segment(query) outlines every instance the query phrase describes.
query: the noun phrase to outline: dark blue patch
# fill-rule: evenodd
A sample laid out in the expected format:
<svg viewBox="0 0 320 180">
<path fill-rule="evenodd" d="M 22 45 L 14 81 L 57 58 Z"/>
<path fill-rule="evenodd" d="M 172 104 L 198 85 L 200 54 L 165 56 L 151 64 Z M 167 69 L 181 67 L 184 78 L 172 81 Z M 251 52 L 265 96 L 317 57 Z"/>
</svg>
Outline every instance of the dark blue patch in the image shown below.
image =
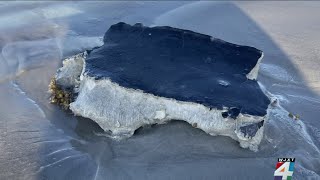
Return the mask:
<svg viewBox="0 0 320 180">
<path fill-rule="evenodd" d="M 145 92 L 164 97 L 173 98 L 182 101 L 195 102 L 200 103 L 210 108 L 237 107 L 241 109 L 241 113 L 264 116 L 270 100 L 263 93 L 255 80 L 248 80 L 246 76 L 256 64 L 262 53 L 260 50 L 246 46 L 240 46 L 216 39 L 212 40 L 210 36 L 189 31 L 165 26 L 163 27 L 145 27 L 139 24 L 133 26 L 123 23 L 119 23 L 111 26 L 104 36 L 104 44 L 102 47 L 92 50 L 86 61 L 86 71 L 88 75 L 98 79 L 106 77 L 124 87 L 143 90 Z M 231 84 L 228 86 L 223 86 L 219 84 L 219 80 L 223 80 Z M 232 113 L 232 118 L 237 112 Z"/>
<path fill-rule="evenodd" d="M 234 108 L 230 108 L 228 112 L 230 117 L 234 119 L 238 118 L 237 117 L 240 113 L 240 109 L 238 108 L 232 107 Z"/>
<path fill-rule="evenodd" d="M 222 112 L 222 114 L 223 118 L 232 117 L 230 118 L 236 119 L 240 113 L 240 109 L 235 107 L 230 108 L 228 111 L 225 112 Z"/>
<path fill-rule="evenodd" d="M 258 123 L 252 124 L 245 126 L 240 127 L 240 131 L 245 134 L 243 135 L 245 136 L 253 137 L 255 136 L 257 131 L 263 126 L 264 122 L 264 120 Z"/>
<path fill-rule="evenodd" d="M 222 117 L 225 118 L 229 117 L 229 116 L 228 112 L 222 112 Z"/>
</svg>

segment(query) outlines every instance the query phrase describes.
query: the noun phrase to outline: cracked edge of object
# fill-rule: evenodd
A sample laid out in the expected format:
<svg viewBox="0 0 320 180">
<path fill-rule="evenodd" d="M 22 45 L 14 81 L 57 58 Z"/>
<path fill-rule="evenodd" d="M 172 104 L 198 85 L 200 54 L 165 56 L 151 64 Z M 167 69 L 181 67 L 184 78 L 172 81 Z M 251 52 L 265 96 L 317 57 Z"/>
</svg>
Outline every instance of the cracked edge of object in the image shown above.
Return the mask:
<svg viewBox="0 0 320 180">
<path fill-rule="evenodd" d="M 196 123 L 198 128 L 211 135 L 219 135 L 228 136 L 240 142 L 240 146 L 244 148 L 248 148 L 256 152 L 263 136 L 263 126 L 255 129 L 255 133 L 253 137 L 243 131 L 243 127 L 249 126 L 267 120 L 266 116 L 253 116 L 240 113 L 237 119 L 222 117 L 222 112 L 227 109 L 221 110 L 213 108 L 209 108 L 203 105 L 197 103 L 180 101 L 168 98 L 155 96 L 144 92 L 140 90 L 131 89 L 122 87 L 117 84 L 112 82 L 108 79 L 96 80 L 92 77 L 84 76 L 80 88 L 79 95 L 75 101 L 70 104 L 70 108 L 74 114 L 89 118 L 98 123 L 104 131 L 110 131 L 117 136 L 133 134 L 135 130 L 142 126 L 149 124 L 161 124 L 171 120 L 181 120 L 187 122 L 192 125 Z"/>
</svg>

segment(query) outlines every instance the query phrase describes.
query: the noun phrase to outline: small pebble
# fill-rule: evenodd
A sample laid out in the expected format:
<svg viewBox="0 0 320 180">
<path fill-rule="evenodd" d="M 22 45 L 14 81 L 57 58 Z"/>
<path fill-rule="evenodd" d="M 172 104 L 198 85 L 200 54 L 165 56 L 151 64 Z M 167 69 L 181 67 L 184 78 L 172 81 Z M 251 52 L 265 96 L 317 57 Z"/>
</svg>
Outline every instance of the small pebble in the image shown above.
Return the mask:
<svg viewBox="0 0 320 180">
<path fill-rule="evenodd" d="M 197 127 L 197 123 L 193 123 L 192 126 L 196 128 Z"/>
</svg>

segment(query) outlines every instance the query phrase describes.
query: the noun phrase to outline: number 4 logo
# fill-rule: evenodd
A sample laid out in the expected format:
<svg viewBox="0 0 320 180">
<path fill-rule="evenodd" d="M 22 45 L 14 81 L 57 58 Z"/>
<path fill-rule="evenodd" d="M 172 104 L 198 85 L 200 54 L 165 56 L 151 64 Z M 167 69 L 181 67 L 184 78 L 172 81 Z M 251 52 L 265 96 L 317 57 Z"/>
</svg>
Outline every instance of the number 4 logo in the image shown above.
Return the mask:
<svg viewBox="0 0 320 180">
<path fill-rule="evenodd" d="M 275 178 L 275 180 L 291 180 L 291 178 L 293 174 L 293 172 L 294 162 L 278 162 L 276 168 L 276 170 L 274 174 Z"/>
</svg>

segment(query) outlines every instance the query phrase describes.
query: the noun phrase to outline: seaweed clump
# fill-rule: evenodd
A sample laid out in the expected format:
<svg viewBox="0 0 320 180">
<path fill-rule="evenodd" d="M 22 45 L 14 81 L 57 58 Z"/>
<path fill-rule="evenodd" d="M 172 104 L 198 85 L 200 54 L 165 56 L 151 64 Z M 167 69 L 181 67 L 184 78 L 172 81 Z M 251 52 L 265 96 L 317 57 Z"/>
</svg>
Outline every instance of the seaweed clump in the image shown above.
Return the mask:
<svg viewBox="0 0 320 180">
<path fill-rule="evenodd" d="M 300 119 L 300 115 L 296 114 L 295 116 L 294 114 L 289 112 L 288 116 L 293 119 L 295 120 L 299 120 Z"/>
<path fill-rule="evenodd" d="M 52 78 L 49 85 L 49 92 L 51 93 L 50 102 L 54 104 L 56 104 L 60 106 L 64 109 L 67 110 L 69 109 L 69 105 L 72 101 L 72 95 L 71 90 L 65 89 L 64 89 L 57 84 L 56 82 L 56 78 Z"/>
</svg>

